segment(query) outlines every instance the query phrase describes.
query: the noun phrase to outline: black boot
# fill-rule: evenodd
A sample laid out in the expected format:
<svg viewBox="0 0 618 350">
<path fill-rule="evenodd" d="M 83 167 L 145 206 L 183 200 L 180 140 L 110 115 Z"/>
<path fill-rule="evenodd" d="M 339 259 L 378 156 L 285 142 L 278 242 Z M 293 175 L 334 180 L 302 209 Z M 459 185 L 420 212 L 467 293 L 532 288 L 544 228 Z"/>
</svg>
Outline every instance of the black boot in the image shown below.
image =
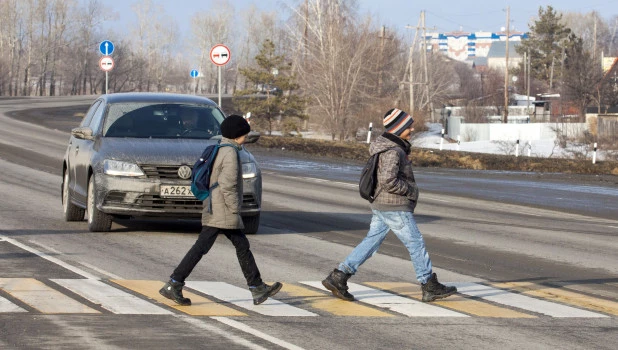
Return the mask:
<svg viewBox="0 0 618 350">
<path fill-rule="evenodd" d="M 422 284 L 422 302 L 429 302 L 433 301 L 437 299 L 445 298 L 457 292 L 456 287 L 452 286 L 446 286 L 438 282 L 436 273 L 433 273 L 430 279 L 424 284 Z"/>
<path fill-rule="evenodd" d="M 180 305 L 185 306 L 191 305 L 191 301 L 189 298 L 185 298 L 182 293 L 182 289 L 185 284 L 182 282 L 175 282 L 171 280 L 165 284 L 159 291 L 161 295 L 175 302 Z"/>
<path fill-rule="evenodd" d="M 325 288 L 331 291 L 333 295 L 341 299 L 348 301 L 353 301 L 355 297 L 348 292 L 347 280 L 353 275 L 347 274 L 337 269 L 333 269 L 335 270 L 329 274 L 326 279 L 323 280 L 322 283 Z"/>
<path fill-rule="evenodd" d="M 254 305 L 258 305 L 262 303 L 279 292 L 283 285 L 279 282 L 275 282 L 272 286 L 266 285 L 268 284 L 263 283 L 259 286 L 249 288 L 252 294 L 253 300 Z"/>
</svg>

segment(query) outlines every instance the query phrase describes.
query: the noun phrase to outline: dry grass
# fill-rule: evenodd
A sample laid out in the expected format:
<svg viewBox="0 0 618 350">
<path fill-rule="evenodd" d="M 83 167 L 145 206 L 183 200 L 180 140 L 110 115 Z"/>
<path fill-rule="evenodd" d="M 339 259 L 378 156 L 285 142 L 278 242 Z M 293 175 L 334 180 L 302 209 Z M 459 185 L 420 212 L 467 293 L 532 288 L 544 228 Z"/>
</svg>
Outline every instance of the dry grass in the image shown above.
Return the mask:
<svg viewBox="0 0 618 350">
<path fill-rule="evenodd" d="M 593 164 L 590 159 L 563 159 L 541 158 L 507 155 L 432 150 L 413 147 L 411 158 L 414 165 L 421 167 L 436 167 L 481 170 L 495 170 L 577 174 L 618 175 L 618 161 L 604 161 Z M 279 149 L 284 148 L 289 151 L 293 151 L 305 154 L 308 156 L 352 160 L 363 162 L 368 158 L 368 144 L 364 143 L 315 140 L 290 137 L 262 136 L 256 146 L 264 148 L 274 148 Z"/>
</svg>

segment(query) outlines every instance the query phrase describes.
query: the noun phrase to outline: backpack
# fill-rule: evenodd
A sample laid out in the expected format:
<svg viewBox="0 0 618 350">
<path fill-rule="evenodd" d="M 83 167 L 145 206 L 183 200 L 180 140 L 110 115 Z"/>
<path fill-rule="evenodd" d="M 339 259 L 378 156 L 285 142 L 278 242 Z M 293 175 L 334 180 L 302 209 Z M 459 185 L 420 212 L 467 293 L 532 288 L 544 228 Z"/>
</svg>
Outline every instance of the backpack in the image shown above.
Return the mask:
<svg viewBox="0 0 618 350">
<path fill-rule="evenodd" d="M 228 146 L 233 147 L 232 145 L 224 144 L 225 145 L 218 144 L 214 145 L 210 145 L 205 148 L 200 157 L 195 163 L 192 170 L 191 183 L 191 190 L 194 196 L 201 201 L 208 199 L 212 190 L 218 186 L 218 183 L 210 184 L 210 178 L 212 171 L 212 166 L 220 147 Z"/>
<path fill-rule="evenodd" d="M 394 148 L 391 148 L 372 155 L 368 160 L 361 173 L 359 184 L 359 193 L 362 198 L 368 200 L 371 204 L 379 194 L 381 190 L 374 194 L 377 184 L 377 171 L 379 159 L 379 155 L 384 152 Z"/>
</svg>

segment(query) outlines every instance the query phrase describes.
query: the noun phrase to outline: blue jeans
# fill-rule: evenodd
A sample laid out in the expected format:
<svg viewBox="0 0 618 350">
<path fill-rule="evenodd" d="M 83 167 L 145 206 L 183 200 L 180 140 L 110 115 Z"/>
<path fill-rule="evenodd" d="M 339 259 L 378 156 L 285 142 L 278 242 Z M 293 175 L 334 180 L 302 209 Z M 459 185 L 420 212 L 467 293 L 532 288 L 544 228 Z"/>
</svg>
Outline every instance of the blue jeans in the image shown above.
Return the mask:
<svg viewBox="0 0 618 350">
<path fill-rule="evenodd" d="M 426 249 L 422 235 L 418 228 L 412 213 L 401 211 L 381 211 L 373 210 L 373 215 L 369 230 L 366 237 L 355 248 L 339 266 L 339 270 L 348 274 L 355 274 L 359 267 L 376 252 L 384 240 L 390 228 L 402 242 L 408 250 L 415 270 L 417 280 L 424 285 L 431 276 L 432 272 L 432 264 Z"/>
</svg>

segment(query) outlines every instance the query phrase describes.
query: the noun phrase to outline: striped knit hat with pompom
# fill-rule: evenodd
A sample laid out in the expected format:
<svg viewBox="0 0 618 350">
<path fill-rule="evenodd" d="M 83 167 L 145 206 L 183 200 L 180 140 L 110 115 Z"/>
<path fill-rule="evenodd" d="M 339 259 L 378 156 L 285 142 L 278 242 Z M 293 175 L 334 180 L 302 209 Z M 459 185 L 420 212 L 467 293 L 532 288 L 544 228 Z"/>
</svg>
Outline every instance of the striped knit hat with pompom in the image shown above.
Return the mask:
<svg viewBox="0 0 618 350">
<path fill-rule="evenodd" d="M 403 131 L 409 128 L 414 121 L 411 115 L 399 109 L 393 108 L 388 111 L 384 116 L 383 123 L 385 128 L 387 132 L 400 136 Z"/>
</svg>

